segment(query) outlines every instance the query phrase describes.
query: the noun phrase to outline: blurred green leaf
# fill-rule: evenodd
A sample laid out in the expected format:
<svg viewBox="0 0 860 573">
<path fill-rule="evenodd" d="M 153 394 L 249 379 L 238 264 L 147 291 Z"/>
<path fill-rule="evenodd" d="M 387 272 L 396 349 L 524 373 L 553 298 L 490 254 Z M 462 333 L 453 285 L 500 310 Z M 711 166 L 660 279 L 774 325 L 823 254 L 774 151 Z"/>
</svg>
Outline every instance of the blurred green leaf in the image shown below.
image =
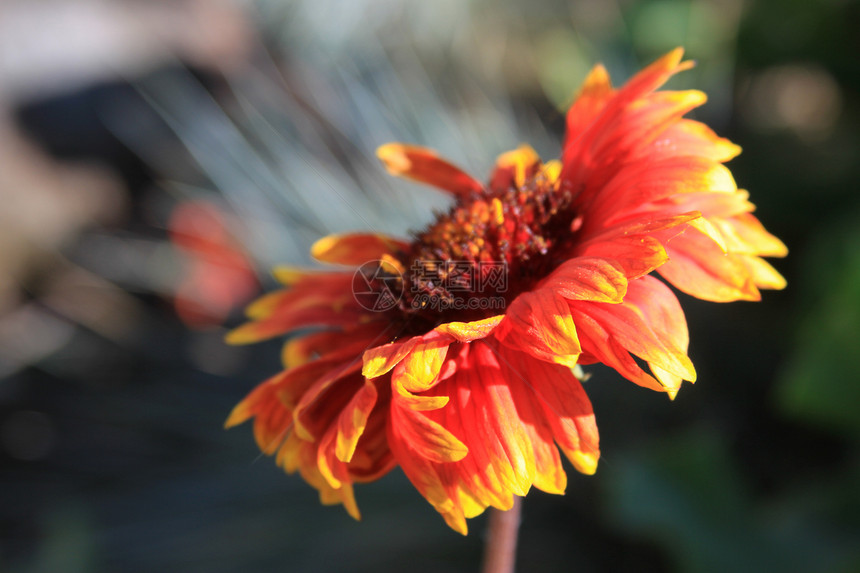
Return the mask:
<svg viewBox="0 0 860 573">
<path fill-rule="evenodd" d="M 804 299 L 809 301 L 809 305 L 800 321 L 794 352 L 781 376 L 777 397 L 779 405 L 785 412 L 795 417 L 832 430 L 847 432 L 855 438 L 860 438 L 860 418 L 857 414 L 857 406 L 860 401 L 860 354 L 857 350 L 860 341 L 860 216 L 845 224 L 832 226 L 805 252 L 801 274 L 807 283 L 802 286 Z"/>
<path fill-rule="evenodd" d="M 847 571 L 858 564 L 858 555 L 839 509 L 851 501 L 851 488 L 827 475 L 820 484 L 804 483 L 803 496 L 792 490 L 765 504 L 746 491 L 739 464 L 730 453 L 726 439 L 711 432 L 693 432 L 679 437 L 657 440 L 651 448 L 623 457 L 604 469 L 609 515 L 617 527 L 643 539 L 649 539 L 674 559 L 678 571 L 702 573 L 781 571 L 838 572 Z"/>
</svg>

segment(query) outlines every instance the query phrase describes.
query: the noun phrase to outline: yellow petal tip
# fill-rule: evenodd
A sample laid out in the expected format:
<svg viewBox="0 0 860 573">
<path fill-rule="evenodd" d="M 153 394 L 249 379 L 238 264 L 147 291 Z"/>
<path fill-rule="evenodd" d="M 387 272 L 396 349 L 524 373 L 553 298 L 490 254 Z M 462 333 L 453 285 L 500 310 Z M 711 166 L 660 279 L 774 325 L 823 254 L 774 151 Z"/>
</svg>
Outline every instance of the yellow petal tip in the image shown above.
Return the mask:
<svg viewBox="0 0 860 573">
<path fill-rule="evenodd" d="M 586 475 L 592 475 L 596 472 L 599 456 L 600 455 L 581 451 L 576 451 L 571 454 L 570 459 L 576 470 Z"/>
<path fill-rule="evenodd" d="M 406 153 L 403 152 L 403 145 L 398 143 L 388 143 L 377 148 L 376 153 L 377 157 L 381 160 L 388 171 L 394 175 L 405 173 L 409 171 L 412 163 Z"/>
</svg>

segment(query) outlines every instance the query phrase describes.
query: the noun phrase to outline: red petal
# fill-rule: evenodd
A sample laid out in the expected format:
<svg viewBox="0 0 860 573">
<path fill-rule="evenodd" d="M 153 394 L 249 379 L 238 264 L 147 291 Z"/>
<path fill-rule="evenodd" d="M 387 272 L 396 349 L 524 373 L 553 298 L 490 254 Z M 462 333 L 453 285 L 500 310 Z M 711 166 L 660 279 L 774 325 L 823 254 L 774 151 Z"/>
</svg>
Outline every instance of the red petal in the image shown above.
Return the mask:
<svg viewBox="0 0 860 573">
<path fill-rule="evenodd" d="M 397 143 L 389 143 L 378 148 L 377 155 L 392 175 L 400 176 L 437 187 L 461 197 L 467 197 L 473 193 L 477 193 L 483 191 L 483 185 L 459 168 L 440 158 L 435 151 L 427 148 Z"/>
<path fill-rule="evenodd" d="M 631 235 L 623 235 L 608 239 L 599 239 L 586 242 L 577 247 L 577 254 L 585 256 L 599 257 L 613 260 L 623 271 L 628 280 L 634 279 L 647 274 L 662 265 L 668 260 L 668 256 L 660 241 L 654 237 L 646 234 L 635 234 Z"/>
<path fill-rule="evenodd" d="M 249 315 L 256 320 L 245 324 L 230 332 L 225 339 L 231 344 L 246 344 L 285 334 L 297 329 L 310 326 L 348 326 L 380 317 L 364 311 L 356 302 L 351 293 L 352 273 L 322 273 L 302 276 L 291 288 L 268 295 L 249 307 Z"/>
<path fill-rule="evenodd" d="M 586 224 L 588 228 L 605 227 L 641 212 L 641 207 L 658 200 L 680 194 L 721 191 L 730 192 L 737 190 L 732 174 L 721 164 L 704 158 L 684 156 L 685 157 L 672 157 L 657 161 L 646 159 L 622 167 L 614 177 L 595 196 L 589 208 Z M 696 207 L 690 207 L 684 211 L 694 211 Z"/>
<path fill-rule="evenodd" d="M 619 264 L 607 259 L 590 257 L 576 257 L 565 262 L 554 271 L 541 283 L 540 288 L 550 290 L 568 300 L 590 300 L 595 302 L 618 303 L 623 299 L 627 285 L 627 280 L 624 272 Z"/>
<path fill-rule="evenodd" d="M 321 238 L 312 245 L 311 254 L 314 258 L 322 262 L 346 265 L 359 265 L 371 261 L 380 260 L 385 255 L 400 252 L 406 252 L 409 248 L 409 243 L 380 234 L 353 233 L 331 235 Z"/>
<path fill-rule="evenodd" d="M 583 133 L 597 117 L 611 97 L 613 92 L 609 76 L 603 65 L 597 65 L 590 71 L 573 103 L 568 111 L 566 118 L 566 130 L 564 148 L 567 148 L 569 144 Z"/>
<path fill-rule="evenodd" d="M 310 441 L 320 438 L 329 427 L 335 418 L 343 409 L 354 394 L 359 391 L 364 380 L 359 374 L 361 363 L 358 358 L 331 369 L 313 383 L 302 395 L 293 412 L 294 430 L 301 438 Z"/>
<path fill-rule="evenodd" d="M 688 380 L 695 380 L 695 371 L 686 353 L 688 341 L 686 322 L 677 300 L 668 288 L 658 280 L 648 275 L 630 283 L 624 302 L 619 305 L 605 305 L 586 302 L 574 302 L 572 308 L 574 314 L 584 313 L 601 324 L 614 340 L 630 352 L 649 362 Z"/>
<path fill-rule="evenodd" d="M 595 472 L 599 456 L 598 433 L 591 404 L 580 383 L 569 369 L 533 359 L 522 353 L 506 349 L 500 349 L 501 360 L 508 368 L 509 384 L 513 385 L 515 380 L 529 389 L 534 397 L 531 404 L 537 404 L 540 412 L 534 415 L 540 416 L 548 423 L 556 442 L 577 470 L 590 475 Z"/>
<path fill-rule="evenodd" d="M 711 238 L 693 229 L 689 229 L 684 233 L 677 236 L 666 246 L 670 260 L 658 269 L 661 275 L 681 291 L 701 299 L 719 302 L 727 302 L 737 300 L 760 300 L 760 294 L 742 261 L 732 254 L 725 254 Z"/>
<path fill-rule="evenodd" d="M 401 439 L 408 443 L 411 450 L 429 461 L 441 463 L 458 461 L 467 455 L 469 449 L 460 440 L 444 427 L 431 419 L 428 415 L 410 408 L 393 396 L 390 410 L 391 423 L 398 433 Z"/>
<path fill-rule="evenodd" d="M 614 368 L 626 377 L 637 384 L 674 395 L 681 378 L 694 381 L 696 376 L 693 366 L 686 354 L 688 337 L 685 318 L 678 302 L 671 290 L 653 277 L 646 276 L 630 282 L 624 302 L 619 305 L 604 305 L 585 302 L 571 302 L 571 310 L 579 328 L 584 354 Z M 629 354 L 633 353 L 659 369 L 657 380 L 643 372 Z"/>
<path fill-rule="evenodd" d="M 335 450 L 337 459 L 343 462 L 350 462 L 355 452 L 357 444 L 365 429 L 370 413 L 377 401 L 377 391 L 375 385 L 371 382 L 367 382 L 360 391 L 355 394 L 350 402 L 343 410 L 338 418 L 336 444 Z"/>
<path fill-rule="evenodd" d="M 498 315 L 488 318 L 471 322 L 456 322 L 446 323 L 437 327 L 435 330 L 441 333 L 447 334 L 460 342 L 469 342 L 480 339 L 485 338 L 491 334 L 504 318 L 504 315 Z"/>
<path fill-rule="evenodd" d="M 518 149 L 507 152 L 498 157 L 493 171 L 490 177 L 490 189 L 495 192 L 504 192 L 511 188 L 520 188 L 524 186 L 527 179 L 533 176 L 539 169 L 541 165 L 540 159 L 536 152 L 530 146 L 523 144 Z"/>
<path fill-rule="evenodd" d="M 510 306 L 504 319 L 495 331 L 495 336 L 507 346 L 524 351 L 539 359 L 566 365 L 570 367 L 574 366 L 581 351 L 574 322 L 568 304 L 562 296 L 547 288 L 521 294 Z"/>
<path fill-rule="evenodd" d="M 694 155 L 720 162 L 726 162 L 738 155 L 741 151 L 740 147 L 726 139 L 718 136 L 706 125 L 700 122 L 688 119 L 681 119 L 666 129 L 650 146 L 644 147 L 637 153 L 637 157 L 647 156 L 653 160 L 657 160 L 663 157 L 686 155 Z"/>
</svg>

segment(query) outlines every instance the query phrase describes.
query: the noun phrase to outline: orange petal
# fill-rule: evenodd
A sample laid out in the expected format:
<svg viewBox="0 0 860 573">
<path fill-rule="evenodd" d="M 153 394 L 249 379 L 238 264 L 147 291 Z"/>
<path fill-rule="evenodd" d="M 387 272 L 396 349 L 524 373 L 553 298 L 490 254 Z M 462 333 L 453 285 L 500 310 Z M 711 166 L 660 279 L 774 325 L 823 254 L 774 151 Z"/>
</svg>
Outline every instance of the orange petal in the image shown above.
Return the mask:
<svg viewBox="0 0 860 573">
<path fill-rule="evenodd" d="M 743 190 L 738 190 L 733 192 L 711 191 L 682 194 L 669 197 L 651 203 L 650 207 L 654 212 L 667 213 L 680 213 L 694 211 L 699 211 L 705 217 L 712 221 L 715 217 L 726 218 L 732 217 L 753 211 L 756 207 L 748 201 L 749 193 Z"/>
<path fill-rule="evenodd" d="M 624 296 L 627 286 L 627 279 L 624 272 L 619 264 L 607 259 L 587 257 L 576 257 L 565 262 L 549 275 L 547 279 L 541 284 L 541 288 L 550 289 L 558 295 L 568 300 L 590 300 L 595 302 L 614 303 L 620 303 Z"/>
<path fill-rule="evenodd" d="M 582 150 L 593 147 L 595 138 L 615 132 L 625 112 L 632 102 L 646 98 L 669 79 L 672 75 L 692 66 L 691 62 L 680 62 L 684 50 L 679 48 L 667 54 L 634 76 L 621 88 L 614 92 L 609 91 L 608 79 L 605 75 L 605 70 L 595 68 L 587 81 L 591 80 L 595 103 L 589 103 L 584 107 L 594 114 L 591 118 L 575 123 L 575 128 L 581 129 L 566 138 L 562 156 L 566 169 L 563 179 L 580 182 L 581 176 L 570 164 L 573 158 L 582 154 Z M 619 130 L 622 136 L 625 129 Z"/>
<path fill-rule="evenodd" d="M 483 185 L 459 168 L 440 158 L 433 150 L 422 147 L 397 143 L 390 143 L 377 148 L 377 155 L 384 164 L 390 174 L 407 178 L 419 182 L 431 185 L 461 197 L 467 197 L 473 193 L 482 192 Z"/>
<path fill-rule="evenodd" d="M 377 480 L 396 466 L 386 435 L 386 425 L 388 420 L 389 408 L 387 389 L 383 383 L 376 383 L 378 394 L 377 406 L 371 411 L 364 430 L 347 467 L 351 481 L 364 483 Z"/>
<path fill-rule="evenodd" d="M 404 440 L 410 444 L 410 448 L 416 453 L 429 461 L 440 463 L 453 462 L 460 460 L 468 454 L 468 448 L 463 443 L 449 431 L 423 413 L 404 406 L 393 396 L 391 411 L 391 423 Z"/>
<path fill-rule="evenodd" d="M 766 261 L 760 257 L 739 255 L 737 257 L 744 265 L 758 288 L 777 290 L 784 289 L 787 284 L 786 279 Z"/>
<path fill-rule="evenodd" d="M 522 353 L 503 348 L 501 357 L 508 364 L 513 376 L 520 378 L 531 390 L 542 411 L 542 416 L 548 424 L 556 442 L 577 470 L 588 475 L 595 473 L 599 454 L 599 438 L 591 404 L 580 383 L 569 369 L 533 359 Z"/>
<path fill-rule="evenodd" d="M 594 122 L 587 132 L 575 143 L 564 149 L 562 160 L 565 165 L 560 179 L 575 189 L 582 188 L 576 200 L 584 205 L 590 202 L 617 173 L 619 165 L 626 163 L 644 147 L 649 145 L 684 114 L 703 103 L 706 98 L 702 92 L 689 90 L 681 92 L 663 91 L 642 96 L 641 100 L 628 102 L 619 107 L 623 100 L 619 93 L 607 107 L 599 121 Z"/>
<path fill-rule="evenodd" d="M 680 290 L 695 297 L 716 302 L 727 302 L 737 300 L 760 300 L 760 294 L 743 263 L 734 255 L 724 253 L 716 243 L 704 234 L 694 230 L 689 230 L 671 240 L 666 246 L 670 260 L 658 269 L 663 277 Z"/>
<path fill-rule="evenodd" d="M 630 283 L 623 303 L 619 305 L 605 305 L 579 301 L 572 303 L 575 316 L 583 312 L 601 324 L 614 340 L 625 349 L 641 358 L 685 379 L 694 381 L 696 377 L 695 369 L 686 354 L 688 341 L 686 321 L 676 298 L 665 285 L 653 277 L 645 276 Z"/>
<path fill-rule="evenodd" d="M 641 149 L 637 156 L 647 156 L 653 160 L 657 160 L 663 157 L 684 155 L 701 157 L 720 162 L 726 162 L 740 154 L 741 148 L 727 139 L 719 137 L 706 125 L 698 121 L 687 119 L 681 119 L 669 127 L 650 145 Z"/>
<path fill-rule="evenodd" d="M 523 496 L 527 493 L 535 477 L 535 460 L 528 434 L 520 421 L 512 394 L 491 343 L 475 342 L 462 349 L 460 365 L 455 374 L 437 387 L 438 392 L 452 397 L 447 407 L 430 414 L 447 426 L 456 417 L 463 441 L 470 449 L 470 457 L 474 456 L 472 466 L 456 465 L 451 470 L 457 474 L 462 474 L 468 469 L 480 471 L 480 476 L 462 475 L 463 484 L 482 489 L 489 486 L 494 492 L 472 491 L 471 496 L 477 499 L 497 500 L 507 507 L 512 500 L 511 494 Z"/>
<path fill-rule="evenodd" d="M 466 323 L 462 322 L 454 322 L 442 324 L 434 329 L 438 332 L 450 335 L 459 342 L 470 342 L 479 339 L 485 338 L 490 335 L 504 318 L 504 314 L 491 317 L 476 321 Z"/>
<path fill-rule="evenodd" d="M 364 432 L 370 413 L 377 401 L 377 391 L 375 385 L 371 382 L 367 382 L 360 391 L 356 393 L 338 418 L 335 454 L 338 460 L 347 463 L 351 461 L 359 439 Z"/>
<path fill-rule="evenodd" d="M 432 387 L 439 374 L 451 343 L 451 339 L 444 335 L 420 337 L 406 358 L 397 365 L 392 378 L 397 383 L 402 384 L 403 388 L 410 392 L 423 392 Z"/>
<path fill-rule="evenodd" d="M 308 277 L 315 274 L 322 274 L 317 271 L 310 270 L 297 267 L 287 266 L 278 266 L 273 269 L 272 273 L 276 280 L 285 286 L 291 286 Z"/>
<path fill-rule="evenodd" d="M 736 246 L 729 251 L 734 253 L 773 257 L 783 257 L 788 254 L 788 250 L 784 243 L 766 230 L 756 217 L 750 213 L 741 213 L 722 222 L 715 222 L 726 235 L 731 234 L 735 240 L 732 244 Z"/>
<path fill-rule="evenodd" d="M 359 265 L 371 261 L 379 260 L 385 255 L 398 252 L 406 252 L 410 245 L 406 242 L 380 234 L 357 233 L 328 235 L 316 241 L 311 248 L 311 256 L 322 262 L 346 265 Z"/>
<path fill-rule="evenodd" d="M 659 161 L 644 159 L 624 166 L 618 172 L 595 197 L 589 209 L 589 225 L 608 226 L 629 217 L 634 213 L 641 212 L 642 207 L 655 201 L 681 194 L 705 192 L 732 192 L 737 190 L 735 182 L 729 170 L 721 164 L 708 159 L 697 157 L 680 156 L 666 158 Z M 696 210 L 696 206 L 690 206 L 686 211 Z"/>
<path fill-rule="evenodd" d="M 545 414 L 542 402 L 535 392 L 534 385 L 530 380 L 536 372 L 526 355 L 500 347 L 499 352 L 499 360 L 502 372 L 506 375 L 518 415 L 532 445 L 535 461 L 535 471 L 534 486 L 548 493 L 563 494 L 566 488 L 567 477 L 562 465 L 558 449 L 553 441 L 553 432 Z M 510 355 L 519 355 L 522 361 L 513 360 Z"/>
<path fill-rule="evenodd" d="M 253 430 L 256 443 L 262 452 L 267 455 L 274 454 L 289 434 L 292 421 L 290 410 L 278 399 L 278 391 L 286 384 L 286 373 L 282 372 L 259 385 L 241 402 L 232 411 L 225 424 L 225 428 L 229 428 L 244 422 L 253 417 L 254 421 Z"/>
<path fill-rule="evenodd" d="M 260 302 L 251 305 L 249 312 L 255 320 L 243 325 L 232 331 L 226 336 L 226 341 L 231 344 L 246 344 L 285 334 L 303 327 L 316 326 L 347 326 L 366 321 L 363 317 L 368 314 L 358 305 L 352 295 L 352 273 L 320 273 L 301 276 L 290 289 L 280 291 L 264 298 Z"/>
<path fill-rule="evenodd" d="M 454 500 L 447 489 L 440 472 L 445 466 L 433 463 L 415 452 L 410 442 L 400 433 L 399 428 L 392 420 L 388 427 L 388 440 L 395 458 L 398 462 L 404 473 L 413 485 L 437 511 L 443 515 L 447 524 L 453 529 L 463 535 L 467 534 L 467 527 L 464 513 L 460 504 Z"/>
<path fill-rule="evenodd" d="M 355 359 L 330 369 L 305 390 L 293 411 L 294 431 L 303 439 L 310 441 L 318 439 L 329 426 L 331 421 L 341 412 L 350 398 L 358 391 L 357 386 L 364 381 L 358 374 L 361 365 L 360 360 Z"/>
<path fill-rule="evenodd" d="M 494 170 L 490 177 L 490 188 L 495 191 L 504 191 L 510 188 L 522 188 L 525 184 L 526 180 L 534 175 L 540 167 L 540 159 L 536 152 L 528 144 L 523 144 L 517 149 L 504 153 L 497 158 Z"/>
<path fill-rule="evenodd" d="M 597 65 L 590 72 L 586 78 L 567 114 L 566 121 L 567 125 L 564 148 L 568 146 L 570 142 L 584 132 L 604 107 L 612 95 L 613 91 L 608 73 L 603 65 Z"/>
<path fill-rule="evenodd" d="M 363 361 L 362 374 L 367 378 L 376 378 L 388 372 L 407 356 L 412 349 L 418 342 L 416 338 L 411 338 L 404 342 L 394 342 L 366 350 L 363 355 Z"/>
<path fill-rule="evenodd" d="M 500 324 L 495 332 L 496 337 L 507 346 L 519 349 L 539 359 L 574 367 L 581 351 L 573 319 L 567 301 L 550 289 L 540 289 L 519 295 L 510 306 L 504 320 Z"/>
<path fill-rule="evenodd" d="M 347 343 L 351 344 L 363 340 L 366 349 L 386 340 L 385 335 L 393 328 L 382 321 L 378 321 L 342 329 L 314 332 L 301 336 L 297 335 L 290 338 L 283 346 L 281 355 L 284 368 L 294 368 L 343 347 Z"/>
<path fill-rule="evenodd" d="M 226 335 L 225 340 L 228 344 L 239 345 L 250 344 L 285 334 L 298 329 L 313 326 L 346 326 L 361 322 L 364 313 L 359 309 L 344 304 L 344 308 L 322 308 L 318 307 L 299 310 L 286 316 L 270 317 L 264 320 L 245 324 L 233 330 Z M 346 299 L 339 302 L 346 303 Z"/>
<path fill-rule="evenodd" d="M 610 259 L 620 266 L 629 281 L 649 273 L 663 264 L 668 260 L 668 256 L 660 241 L 655 237 L 642 233 L 643 234 L 622 235 L 609 239 L 599 239 L 585 242 L 577 247 L 577 254 L 587 257 L 598 257 Z"/>
<path fill-rule="evenodd" d="M 627 98 L 634 99 L 663 85 L 672 75 L 691 68 L 695 65 L 692 61 L 681 62 L 684 51 L 682 47 L 677 47 L 661 57 L 639 72 L 624 85 L 619 91 L 619 95 Z"/>
<path fill-rule="evenodd" d="M 668 287 L 653 277 L 646 276 L 630 282 L 624 302 L 619 305 L 603 305 L 579 301 L 571 303 L 571 310 L 579 329 L 585 362 L 599 361 L 615 369 L 624 376 L 635 383 L 655 390 L 675 393 L 682 379 L 695 381 L 696 373 L 686 353 L 688 341 L 686 321 L 676 298 Z M 656 379 L 644 372 L 631 357 L 631 352 L 659 369 Z"/>
</svg>

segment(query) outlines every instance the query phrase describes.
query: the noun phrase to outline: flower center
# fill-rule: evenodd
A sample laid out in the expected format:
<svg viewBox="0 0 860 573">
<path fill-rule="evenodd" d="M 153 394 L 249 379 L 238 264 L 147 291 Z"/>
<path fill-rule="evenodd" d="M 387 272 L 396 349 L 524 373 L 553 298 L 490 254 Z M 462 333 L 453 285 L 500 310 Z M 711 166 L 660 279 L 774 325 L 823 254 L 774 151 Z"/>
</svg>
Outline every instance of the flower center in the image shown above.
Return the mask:
<svg viewBox="0 0 860 573">
<path fill-rule="evenodd" d="M 488 190 L 467 199 L 461 199 L 446 213 L 442 214 L 424 231 L 416 235 L 409 252 L 404 254 L 400 261 L 404 269 L 404 295 L 399 307 L 414 319 L 416 313 L 431 323 L 474 320 L 502 313 L 506 305 L 522 292 L 527 290 L 564 261 L 573 242 L 573 227 L 577 216 L 570 191 L 561 190 L 540 172 L 521 185 L 493 191 Z"/>
</svg>

